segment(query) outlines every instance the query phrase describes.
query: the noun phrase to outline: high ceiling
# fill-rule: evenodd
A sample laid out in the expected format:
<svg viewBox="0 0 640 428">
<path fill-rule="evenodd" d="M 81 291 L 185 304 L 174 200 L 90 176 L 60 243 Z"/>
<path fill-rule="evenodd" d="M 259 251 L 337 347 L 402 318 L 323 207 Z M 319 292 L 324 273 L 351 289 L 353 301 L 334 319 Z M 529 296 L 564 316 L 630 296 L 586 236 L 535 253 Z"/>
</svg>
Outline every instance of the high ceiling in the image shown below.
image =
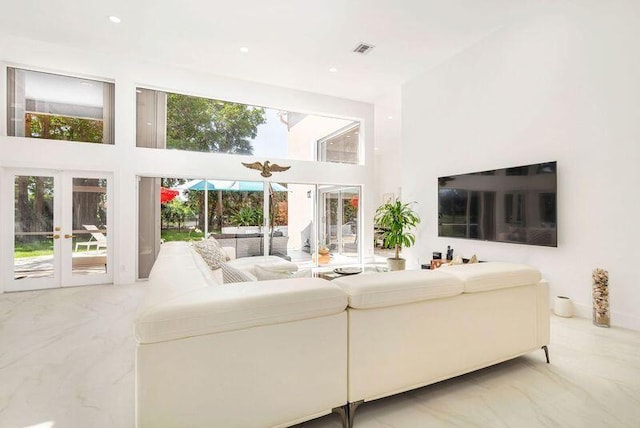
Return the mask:
<svg viewBox="0 0 640 428">
<path fill-rule="evenodd" d="M 0 17 L 0 35 L 12 35 L 148 60 L 221 75 L 369 102 L 373 102 L 380 96 L 398 89 L 401 84 L 416 75 L 435 66 L 499 28 L 535 11 L 545 0 L 329 0 L 315 1 L 293 0 L 242 0 L 238 1 L 196 0 L 114 0 L 99 2 L 72 0 L 22 0 L 7 2 Z M 372 43 L 376 48 L 366 55 L 355 54 L 351 50 L 360 42 Z M 114 15 L 122 22 L 116 25 L 107 18 Z M 250 49 L 245 53 L 240 51 L 241 46 Z"/>
</svg>

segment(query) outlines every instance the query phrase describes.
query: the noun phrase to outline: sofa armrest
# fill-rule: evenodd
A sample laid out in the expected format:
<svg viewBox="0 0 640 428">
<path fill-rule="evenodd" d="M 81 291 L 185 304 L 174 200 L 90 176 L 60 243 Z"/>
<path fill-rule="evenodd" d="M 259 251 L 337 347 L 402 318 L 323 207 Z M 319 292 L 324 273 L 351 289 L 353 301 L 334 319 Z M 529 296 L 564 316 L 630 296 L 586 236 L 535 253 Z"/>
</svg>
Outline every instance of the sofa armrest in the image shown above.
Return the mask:
<svg viewBox="0 0 640 428">
<path fill-rule="evenodd" d="M 338 287 L 320 278 L 298 278 L 293 279 L 238 283 L 204 287 L 175 297 L 167 301 L 148 308 L 141 313 L 135 323 L 136 336 L 139 343 L 155 343 L 254 327 L 314 318 L 331 315 L 345 311 L 347 304 L 347 294 Z M 153 282 L 148 285 L 153 288 Z"/>
<path fill-rule="evenodd" d="M 224 251 L 228 258 L 228 260 L 235 260 L 236 258 L 236 251 L 235 247 L 222 247 L 223 251 Z"/>
</svg>

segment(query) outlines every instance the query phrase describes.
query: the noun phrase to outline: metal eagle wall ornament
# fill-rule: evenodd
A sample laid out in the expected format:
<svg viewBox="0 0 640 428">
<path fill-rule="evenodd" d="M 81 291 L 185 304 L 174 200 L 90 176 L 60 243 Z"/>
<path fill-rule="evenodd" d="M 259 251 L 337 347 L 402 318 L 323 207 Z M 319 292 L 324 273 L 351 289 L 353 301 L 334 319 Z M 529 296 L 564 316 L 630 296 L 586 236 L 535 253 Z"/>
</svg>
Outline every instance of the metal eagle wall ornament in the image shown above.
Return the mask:
<svg viewBox="0 0 640 428">
<path fill-rule="evenodd" d="M 272 164 L 267 160 L 263 163 L 257 161 L 252 163 L 247 163 L 241 162 L 246 168 L 253 169 L 261 171 L 261 176 L 268 177 L 272 176 L 272 172 L 279 172 L 288 170 L 291 166 L 281 166 L 277 164 Z"/>
</svg>

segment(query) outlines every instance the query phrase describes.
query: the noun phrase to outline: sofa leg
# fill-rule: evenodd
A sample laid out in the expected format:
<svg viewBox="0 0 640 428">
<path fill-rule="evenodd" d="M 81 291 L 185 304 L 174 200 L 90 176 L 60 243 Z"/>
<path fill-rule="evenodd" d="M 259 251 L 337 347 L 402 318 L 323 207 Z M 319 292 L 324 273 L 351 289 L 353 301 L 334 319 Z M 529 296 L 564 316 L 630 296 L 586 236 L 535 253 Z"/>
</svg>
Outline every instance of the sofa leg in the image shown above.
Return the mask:
<svg viewBox="0 0 640 428">
<path fill-rule="evenodd" d="M 342 425 L 343 428 L 349 428 L 348 413 L 348 404 L 345 404 L 345 405 L 338 407 L 332 409 L 332 413 L 334 413 L 338 415 L 341 419 Z"/>
<path fill-rule="evenodd" d="M 547 364 L 551 363 L 550 362 L 549 355 L 549 351 L 547 346 L 545 345 L 541 347 L 544 350 Z"/>
<path fill-rule="evenodd" d="M 356 409 L 362 404 L 364 403 L 364 400 L 348 403 L 348 428 L 352 428 L 353 426 L 353 422 L 355 414 Z"/>
</svg>

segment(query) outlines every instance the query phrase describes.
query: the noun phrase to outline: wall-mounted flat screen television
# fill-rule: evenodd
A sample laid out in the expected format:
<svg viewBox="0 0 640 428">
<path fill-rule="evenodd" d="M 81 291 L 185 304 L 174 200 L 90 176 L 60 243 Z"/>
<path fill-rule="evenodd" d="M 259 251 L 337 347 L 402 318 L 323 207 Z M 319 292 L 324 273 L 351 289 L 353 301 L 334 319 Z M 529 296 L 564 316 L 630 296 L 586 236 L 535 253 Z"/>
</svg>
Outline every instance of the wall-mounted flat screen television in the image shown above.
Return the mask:
<svg viewBox="0 0 640 428">
<path fill-rule="evenodd" d="M 556 161 L 457 175 L 438 177 L 438 236 L 557 247 L 557 166 Z"/>
</svg>

